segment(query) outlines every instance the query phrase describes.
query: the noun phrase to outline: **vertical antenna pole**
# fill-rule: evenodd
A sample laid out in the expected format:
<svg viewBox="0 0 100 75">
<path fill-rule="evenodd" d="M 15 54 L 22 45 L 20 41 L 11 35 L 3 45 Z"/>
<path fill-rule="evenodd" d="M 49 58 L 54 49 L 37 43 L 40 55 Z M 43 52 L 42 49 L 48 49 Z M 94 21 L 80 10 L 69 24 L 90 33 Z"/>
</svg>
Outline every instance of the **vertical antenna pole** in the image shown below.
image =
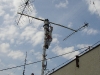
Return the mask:
<svg viewBox="0 0 100 75">
<path fill-rule="evenodd" d="M 49 46 L 48 43 L 48 39 L 47 38 L 49 34 L 49 20 L 47 19 L 45 19 L 44 24 L 43 28 L 44 26 L 44 43 L 43 50 L 42 63 L 42 70 L 41 75 L 44 75 L 44 71 L 45 71 L 47 66 L 46 61 L 46 48 L 47 50 Z"/>
<path fill-rule="evenodd" d="M 42 71 L 41 75 L 44 75 L 45 65 L 45 59 L 46 53 L 46 49 L 44 47 L 43 52 L 43 56 L 42 60 L 43 58 L 42 63 Z"/>
<path fill-rule="evenodd" d="M 25 69 L 26 63 L 27 59 L 26 61 L 27 55 L 27 51 L 26 54 L 24 66 L 23 75 L 25 75 Z"/>
</svg>

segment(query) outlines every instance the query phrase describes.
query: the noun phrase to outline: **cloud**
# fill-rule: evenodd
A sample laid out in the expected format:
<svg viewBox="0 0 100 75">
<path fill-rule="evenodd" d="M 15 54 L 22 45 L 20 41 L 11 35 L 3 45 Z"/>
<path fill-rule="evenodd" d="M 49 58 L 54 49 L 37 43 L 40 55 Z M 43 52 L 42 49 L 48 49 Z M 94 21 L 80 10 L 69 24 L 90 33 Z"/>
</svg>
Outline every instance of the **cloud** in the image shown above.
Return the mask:
<svg viewBox="0 0 100 75">
<path fill-rule="evenodd" d="M 19 50 L 15 51 L 10 51 L 8 54 L 8 56 L 13 58 L 14 59 L 23 59 L 24 57 L 24 53 Z"/>
<path fill-rule="evenodd" d="M 28 52 L 30 53 L 34 53 L 34 50 L 33 49 Z"/>
<path fill-rule="evenodd" d="M 73 51 L 74 51 L 74 47 L 73 46 L 71 47 L 61 48 L 63 47 L 56 46 L 56 47 L 52 49 L 52 52 L 55 54 L 59 55 Z M 76 52 L 64 55 L 63 57 L 68 59 L 72 58 L 78 54 L 80 53 L 77 51 Z"/>
<path fill-rule="evenodd" d="M 79 44 L 78 43 L 77 48 L 84 48 L 92 45 L 88 44 Z"/>
<path fill-rule="evenodd" d="M 73 26 L 71 21 L 70 23 L 69 21 L 68 27 L 72 28 L 71 27 Z"/>
<path fill-rule="evenodd" d="M 6 8 L 6 6 L 8 7 L 7 5 L 8 5 L 9 0 L 0 0 L 0 16 L 3 16 L 5 14 L 5 8 Z M 7 2 L 7 4 L 4 3 Z M 10 6 L 9 7 L 10 7 Z"/>
<path fill-rule="evenodd" d="M 23 39 L 26 38 L 24 39 L 29 40 L 31 37 L 32 39 L 32 37 L 37 31 L 37 29 L 32 27 L 33 26 L 28 26 L 28 28 L 27 26 L 21 34 L 21 38 Z"/>
<path fill-rule="evenodd" d="M 40 30 L 39 32 L 36 28 L 31 27 L 33 26 L 29 26 L 25 28 L 21 35 L 21 40 L 23 40 L 23 39 L 33 44 L 33 46 L 35 46 L 41 43 L 43 39 L 44 33 L 43 35 L 43 31 Z"/>
<path fill-rule="evenodd" d="M 41 60 L 42 60 L 42 53 L 41 52 L 37 52 L 34 50 L 30 50 L 29 53 L 35 56 L 36 59 Z"/>
<path fill-rule="evenodd" d="M 0 67 L 3 68 L 1 67 L 6 67 L 6 66 L 2 61 L 0 58 Z"/>
<path fill-rule="evenodd" d="M 16 7 L 14 8 L 18 10 L 18 8 L 21 4 L 23 1 L 24 0 L 13 0 L 13 6 Z"/>
<path fill-rule="evenodd" d="M 0 6 L 0 16 L 1 16 L 6 12 L 4 11 L 2 6 Z"/>
<path fill-rule="evenodd" d="M 1 44 L 0 45 L 0 52 L 4 53 L 8 53 L 9 51 L 9 47 L 10 47 L 9 43 L 3 43 Z"/>
<path fill-rule="evenodd" d="M 65 0 L 65 2 L 60 2 L 60 3 L 55 5 L 55 7 L 60 8 L 66 8 L 68 4 L 68 0 Z"/>
<path fill-rule="evenodd" d="M 55 44 L 57 44 L 55 45 L 59 44 L 59 42 L 58 38 L 63 36 L 59 35 L 60 34 L 52 34 L 52 42 L 50 43 Z"/>
<path fill-rule="evenodd" d="M 6 12 L 4 16 L 3 17 L 4 22 L 3 20 L 3 26 L 0 27 L 0 41 L 10 41 L 10 44 L 16 43 L 17 44 L 21 44 L 25 41 L 29 42 L 27 43 L 32 43 L 33 45 L 34 46 L 35 46 L 41 43 L 43 39 L 44 33 L 43 35 L 43 30 L 40 30 L 40 28 L 43 24 L 43 22 L 30 18 L 26 17 L 27 16 L 22 16 L 21 21 L 20 19 L 20 23 L 19 25 L 20 29 L 17 28 L 19 27 L 14 25 L 14 20 L 16 20 L 15 17 L 16 12 L 19 11 L 16 9 L 20 9 L 18 7 L 26 1 L 22 0 L 21 1 L 15 0 L 11 1 L 13 0 L 3 0 L 1 1 L 0 2 L 0 10 L 2 10 L 1 13 L 3 10 L 4 8 L 4 13 L 6 10 L 7 14 Z M 33 11 L 29 14 L 35 17 L 36 15 L 37 17 L 37 12 L 33 4 L 33 8 L 31 5 L 30 7 L 32 10 Z M 33 23 L 29 25 L 29 18 L 32 22 Z M 11 11 L 9 10 L 13 10 L 13 12 Z M 43 17 L 38 17 L 41 18 Z M 20 8 L 22 8 L 21 6 Z"/>
<path fill-rule="evenodd" d="M 0 75 L 17 75 L 13 72 L 11 71 L 7 71 L 5 72 L 1 72 Z"/>
<path fill-rule="evenodd" d="M 0 9 L 2 9 L 2 12 L 0 11 L 1 12 L 0 15 L 3 11 L 3 14 L 1 15 L 6 14 L 7 11 L 10 11 L 13 7 L 13 6 L 12 2 L 16 0 L 11 1 L 13 0 L 0 0 Z M 8 10 L 9 8 L 10 10 Z M 6 13 L 4 13 L 4 12 L 5 12 Z"/>
<path fill-rule="evenodd" d="M 31 40 L 32 40 L 34 46 L 36 46 L 36 45 L 41 43 L 43 40 L 44 35 L 42 31 L 38 31 L 32 38 Z"/>
<path fill-rule="evenodd" d="M 100 14 L 100 0 L 86 0 L 87 4 L 88 4 L 89 8 L 88 8 L 91 13 L 94 14 L 98 14 L 100 16 L 99 12 Z"/>
<path fill-rule="evenodd" d="M 43 26 L 43 22 L 35 19 L 33 19 L 33 23 L 34 27 L 39 28 L 37 27 Z M 40 17 L 38 17 L 41 19 L 44 19 Z"/>
<path fill-rule="evenodd" d="M 4 43 L 0 44 L 0 52 L 3 53 L 9 57 L 13 58 L 14 59 L 23 59 L 24 55 L 24 53 L 19 50 L 15 51 L 11 50 L 10 48 L 10 44 L 8 43 Z"/>
<path fill-rule="evenodd" d="M 34 54 L 38 60 L 42 60 L 42 56 L 41 52 L 35 52 Z"/>
<path fill-rule="evenodd" d="M 55 44 L 59 44 L 59 42 L 57 38 L 53 38 L 52 42 L 51 43 Z"/>
<path fill-rule="evenodd" d="M 88 29 L 90 28 L 86 28 L 82 31 L 88 35 L 95 35 L 99 33 L 99 31 L 92 28 Z"/>
<path fill-rule="evenodd" d="M 10 27 L 8 24 L 8 26 L 0 28 L 0 39 L 3 40 L 8 40 L 12 41 L 12 38 L 14 42 L 15 37 L 16 39 L 18 34 L 19 34 L 16 27 L 14 25 L 10 25 Z"/>
</svg>

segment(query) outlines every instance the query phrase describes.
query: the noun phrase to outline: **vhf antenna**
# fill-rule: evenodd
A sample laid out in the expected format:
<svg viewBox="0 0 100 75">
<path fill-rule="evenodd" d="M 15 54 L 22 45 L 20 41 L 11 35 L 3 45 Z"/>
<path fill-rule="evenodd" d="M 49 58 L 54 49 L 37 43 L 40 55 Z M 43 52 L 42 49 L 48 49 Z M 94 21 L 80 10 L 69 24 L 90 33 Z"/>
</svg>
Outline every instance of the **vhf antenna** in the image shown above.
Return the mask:
<svg viewBox="0 0 100 75">
<path fill-rule="evenodd" d="M 29 1 L 31 0 L 26 0 L 25 5 L 21 13 L 23 14 L 27 6 L 28 4 L 29 6 Z M 17 25 L 18 25 L 20 20 L 22 16 L 21 14 L 18 20 Z"/>
<path fill-rule="evenodd" d="M 83 28 L 88 27 L 88 23 L 84 23 L 84 25 L 75 31 L 70 34 L 65 38 L 64 37 L 63 41 L 70 37 L 71 36 L 75 33 L 79 31 Z"/>
</svg>

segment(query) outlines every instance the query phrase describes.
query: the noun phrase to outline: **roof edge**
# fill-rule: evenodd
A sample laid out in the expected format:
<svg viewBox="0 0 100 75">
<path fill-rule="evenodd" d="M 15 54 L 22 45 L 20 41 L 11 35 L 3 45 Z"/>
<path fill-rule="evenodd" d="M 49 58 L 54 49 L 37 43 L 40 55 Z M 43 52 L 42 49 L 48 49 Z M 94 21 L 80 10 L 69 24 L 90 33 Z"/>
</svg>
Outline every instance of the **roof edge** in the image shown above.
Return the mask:
<svg viewBox="0 0 100 75">
<path fill-rule="evenodd" d="M 69 64 L 75 60 L 75 58 L 69 62 L 61 67 L 57 69 L 51 73 L 47 74 L 50 75 L 55 72 L 59 70 Z M 85 50 L 86 52 L 81 55 L 79 55 L 80 57 L 86 54 L 91 51 L 100 46 L 100 44 L 97 45 L 91 49 L 87 51 L 87 49 Z M 83 52 L 84 52 L 84 51 L 83 50 Z"/>
</svg>

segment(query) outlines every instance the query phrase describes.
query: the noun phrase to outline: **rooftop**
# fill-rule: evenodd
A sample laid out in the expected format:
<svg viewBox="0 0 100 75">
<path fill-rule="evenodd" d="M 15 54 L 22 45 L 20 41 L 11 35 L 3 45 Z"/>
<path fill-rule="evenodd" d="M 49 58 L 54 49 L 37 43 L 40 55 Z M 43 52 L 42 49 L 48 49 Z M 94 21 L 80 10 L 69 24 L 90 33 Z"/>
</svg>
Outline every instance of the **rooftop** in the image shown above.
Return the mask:
<svg viewBox="0 0 100 75">
<path fill-rule="evenodd" d="M 90 46 L 79 54 L 78 56 L 80 57 L 86 54 L 91 51 L 100 46 L 100 41 L 94 44 L 95 45 Z M 69 60 L 65 63 L 64 63 L 58 67 L 54 68 L 46 74 L 49 75 L 50 75 L 55 72 L 69 64 L 75 60 L 75 57 Z M 99 43 L 99 44 L 98 45 L 98 43 Z"/>
</svg>

